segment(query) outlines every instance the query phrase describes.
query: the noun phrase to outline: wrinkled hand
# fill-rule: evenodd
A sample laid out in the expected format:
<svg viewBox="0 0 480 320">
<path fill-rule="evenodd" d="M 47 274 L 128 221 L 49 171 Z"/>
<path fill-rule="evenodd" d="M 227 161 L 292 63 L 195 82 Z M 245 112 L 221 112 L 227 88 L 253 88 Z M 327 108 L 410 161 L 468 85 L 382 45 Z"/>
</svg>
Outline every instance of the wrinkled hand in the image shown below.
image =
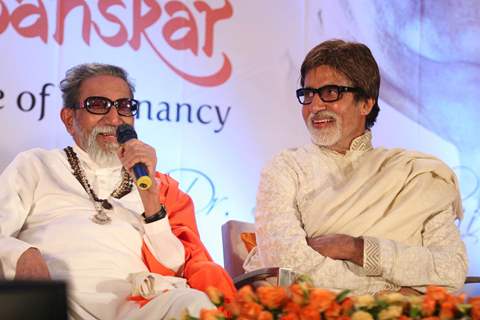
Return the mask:
<svg viewBox="0 0 480 320">
<path fill-rule="evenodd" d="M 132 168 L 137 163 L 143 163 L 147 167 L 148 173 L 153 182 L 152 186 L 146 190 L 139 190 L 140 195 L 145 209 L 145 215 L 147 217 L 156 213 L 160 210 L 160 202 L 158 196 L 158 189 L 157 182 L 155 178 L 155 174 L 157 161 L 156 152 L 154 148 L 137 139 L 131 139 L 119 147 L 118 156 L 124 168 L 128 170 L 131 176 L 134 177 Z"/>
<path fill-rule="evenodd" d="M 332 234 L 330 235 L 324 235 L 311 238 L 307 238 L 307 244 L 322 255 L 337 260 L 347 260 L 363 267 L 363 239 L 341 234 Z"/>
<path fill-rule="evenodd" d="M 15 280 L 50 280 L 50 274 L 46 263 L 39 250 L 35 248 L 29 248 L 21 255 L 17 262 L 16 269 Z"/>
<path fill-rule="evenodd" d="M 149 175 L 153 179 L 155 173 L 157 160 L 156 153 L 155 149 L 149 145 L 148 145 L 137 139 L 131 139 L 124 144 L 120 147 L 118 152 L 118 156 L 122 164 L 129 172 L 133 174 L 132 168 L 135 164 L 140 162 L 146 165 Z"/>
</svg>

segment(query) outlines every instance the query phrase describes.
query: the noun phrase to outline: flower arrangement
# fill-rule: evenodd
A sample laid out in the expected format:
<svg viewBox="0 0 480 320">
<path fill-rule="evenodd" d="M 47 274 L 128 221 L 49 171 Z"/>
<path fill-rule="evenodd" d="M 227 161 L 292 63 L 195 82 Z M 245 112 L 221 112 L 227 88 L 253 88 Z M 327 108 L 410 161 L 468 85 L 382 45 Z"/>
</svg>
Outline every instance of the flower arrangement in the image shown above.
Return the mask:
<svg viewBox="0 0 480 320">
<path fill-rule="evenodd" d="M 228 319 L 247 320 L 251 319 L 266 320 L 278 319 L 283 320 L 386 320 L 397 319 L 401 320 L 420 319 L 436 320 L 465 319 L 480 320 L 480 297 L 473 298 L 466 302 L 464 295 L 451 295 L 445 289 L 438 287 L 429 287 L 424 296 L 406 296 L 399 293 L 388 293 L 379 295 L 375 297 L 369 295 L 357 296 L 349 296 L 348 290 L 337 294 L 330 291 L 313 287 L 312 283 L 306 277 L 302 277 L 288 288 L 263 286 L 253 290 L 251 286 L 246 286 L 240 289 L 234 301 L 225 302 L 222 293 L 214 288 L 209 288 L 207 292 L 211 301 L 216 305 L 217 309 L 201 311 L 200 320 L 215 320 Z M 198 319 L 187 315 L 186 320 Z"/>
</svg>

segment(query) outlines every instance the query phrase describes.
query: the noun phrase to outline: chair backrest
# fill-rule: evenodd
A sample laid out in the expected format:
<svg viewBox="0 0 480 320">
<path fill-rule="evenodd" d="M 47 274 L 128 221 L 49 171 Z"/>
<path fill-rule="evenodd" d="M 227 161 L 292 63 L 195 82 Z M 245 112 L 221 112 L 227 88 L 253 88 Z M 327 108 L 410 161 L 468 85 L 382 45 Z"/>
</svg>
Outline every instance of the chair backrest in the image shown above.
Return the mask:
<svg viewBox="0 0 480 320">
<path fill-rule="evenodd" d="M 224 260 L 224 266 L 226 270 L 232 278 L 244 273 L 244 270 L 242 266 L 244 261 L 248 254 L 247 250 L 244 244 L 241 240 L 241 233 L 248 232 L 255 232 L 255 227 L 253 223 L 243 222 L 242 221 L 230 220 L 222 225 L 222 237 Z"/>
</svg>

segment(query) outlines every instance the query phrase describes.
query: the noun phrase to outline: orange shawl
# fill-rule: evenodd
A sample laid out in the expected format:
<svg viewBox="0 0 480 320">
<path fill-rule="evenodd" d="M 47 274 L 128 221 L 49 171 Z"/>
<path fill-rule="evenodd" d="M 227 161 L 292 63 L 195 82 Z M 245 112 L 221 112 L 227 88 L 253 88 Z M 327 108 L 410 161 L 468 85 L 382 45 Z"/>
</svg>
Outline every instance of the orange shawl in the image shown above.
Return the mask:
<svg viewBox="0 0 480 320">
<path fill-rule="evenodd" d="M 204 292 L 210 286 L 215 287 L 224 293 L 226 299 L 231 301 L 236 291 L 235 287 L 231 278 L 224 269 L 213 261 L 200 239 L 195 219 L 193 202 L 189 196 L 181 191 L 178 187 L 178 182 L 173 179 L 168 175 L 157 173 L 156 178 L 161 182 L 159 190 L 160 201 L 165 205 L 168 215 L 169 222 L 173 233 L 182 243 L 185 249 L 185 262 L 183 268 L 179 273 L 183 272 L 183 276 L 187 281 L 190 287 L 197 289 Z M 142 255 L 145 263 L 151 272 L 169 276 L 179 275 L 159 262 L 149 250 L 145 243 L 143 243 L 142 250 Z M 139 304 L 143 305 L 149 301 L 135 298 Z"/>
</svg>

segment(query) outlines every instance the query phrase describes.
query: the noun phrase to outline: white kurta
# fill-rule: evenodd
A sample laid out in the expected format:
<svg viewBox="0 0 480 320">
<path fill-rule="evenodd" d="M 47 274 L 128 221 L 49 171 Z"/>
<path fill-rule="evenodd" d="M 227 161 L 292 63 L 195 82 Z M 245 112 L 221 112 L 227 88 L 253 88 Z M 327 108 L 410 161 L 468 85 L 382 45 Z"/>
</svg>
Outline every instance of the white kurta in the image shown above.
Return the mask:
<svg viewBox="0 0 480 320">
<path fill-rule="evenodd" d="M 464 246 L 454 221 L 461 213 L 460 200 L 453 173 L 436 158 L 398 149 L 373 149 L 371 145 L 371 134 L 368 132 L 354 140 L 349 150 L 343 155 L 312 144 L 302 148 L 287 150 L 278 155 L 263 171 L 257 196 L 256 219 L 257 249 L 248 258 L 245 265 L 247 271 L 260 267 L 279 266 L 292 268 L 297 272 L 310 275 L 317 286 L 336 290 L 352 289 L 355 294 L 374 293 L 384 290 L 398 290 L 402 285 L 424 290 L 426 285 L 435 284 L 454 290 L 463 286 L 467 268 L 467 259 Z M 334 233 L 340 233 L 364 237 L 364 268 L 359 267 L 352 263 L 325 257 L 308 246 L 305 238 Z"/>
<path fill-rule="evenodd" d="M 142 239 L 146 242 L 152 252 L 161 263 L 173 270 L 178 270 L 184 264 L 184 246 L 172 233 L 167 218 L 145 225 L 141 216 L 144 209 L 136 187 L 130 193 L 120 199 L 109 198 L 114 208 L 110 215 L 112 222 L 106 225 L 99 225 L 90 220 L 96 211 L 86 192 L 74 176 L 63 150 L 50 150 L 34 149 L 19 154 L 0 176 L 0 239 L 1 265 L 6 278 L 13 278 L 15 274 L 15 266 L 20 255 L 30 247 L 37 247 L 45 259 L 53 279 L 64 279 L 68 281 L 70 297 L 73 301 L 74 312 L 84 317 L 92 316 L 101 319 L 111 319 L 116 318 L 121 307 L 123 315 L 137 308 L 132 302 L 126 310 L 126 298 L 131 295 L 132 285 L 128 280 L 130 274 L 148 271 L 141 257 Z M 121 181 L 121 167 L 100 168 L 78 147 L 74 146 L 90 185 L 99 198 L 106 199 Z M 157 318 L 163 313 L 157 310 Z"/>
</svg>

